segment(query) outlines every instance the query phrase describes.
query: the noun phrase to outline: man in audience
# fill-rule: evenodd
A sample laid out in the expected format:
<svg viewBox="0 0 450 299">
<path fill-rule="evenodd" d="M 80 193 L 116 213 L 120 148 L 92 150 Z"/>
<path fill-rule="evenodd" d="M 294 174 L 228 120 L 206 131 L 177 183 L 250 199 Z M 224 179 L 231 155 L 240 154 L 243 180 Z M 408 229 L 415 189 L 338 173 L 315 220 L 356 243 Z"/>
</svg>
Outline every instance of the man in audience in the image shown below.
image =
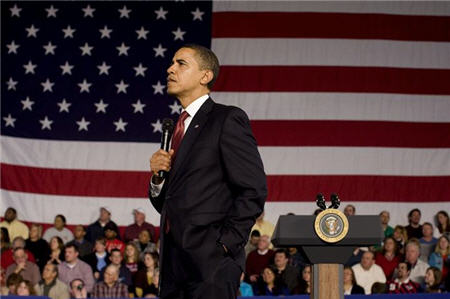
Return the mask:
<svg viewBox="0 0 450 299">
<path fill-rule="evenodd" d="M 393 226 L 392 228 L 389 224 L 390 218 L 390 214 L 388 211 L 384 210 L 379 214 L 384 234 L 384 237 L 389 237 L 393 235 L 394 231 Z"/>
<path fill-rule="evenodd" d="M 356 209 L 354 205 L 350 204 L 349 204 L 345 206 L 344 210 L 344 214 L 347 216 L 351 216 L 355 215 L 356 211 Z"/>
<path fill-rule="evenodd" d="M 13 240 L 11 248 L 4 251 L 1 255 L 1 267 L 5 269 L 7 268 L 14 263 L 14 250 L 17 248 L 25 248 L 26 244 L 24 237 L 18 236 Z M 25 253 L 26 253 L 30 262 L 36 263 L 36 261 L 34 255 L 29 250 L 25 249 Z"/>
<path fill-rule="evenodd" d="M 263 235 L 267 235 L 269 238 L 269 240 L 272 236 L 275 227 L 271 222 L 264 220 L 265 213 L 263 210 L 263 213 L 257 218 L 255 223 L 251 230 L 251 231 L 256 230 L 258 230 L 259 231 L 261 236 Z"/>
<path fill-rule="evenodd" d="M 366 295 L 371 293 L 371 288 L 374 282 L 378 282 L 385 283 L 386 279 L 385 275 L 381 267 L 376 264 L 374 258 L 374 253 L 370 251 L 367 251 L 363 253 L 360 263 L 353 266 L 352 268 L 355 274 L 356 283 L 364 288 Z"/>
<path fill-rule="evenodd" d="M 273 262 L 274 252 L 273 250 L 269 249 L 270 241 L 268 235 L 262 235 L 259 240 L 257 249 L 249 253 L 246 262 L 246 272 L 249 277 L 249 279 L 252 284 L 256 283 L 263 269 L 268 266 Z"/>
<path fill-rule="evenodd" d="M 420 242 L 416 239 L 412 239 L 408 241 L 405 250 L 405 261 L 411 263 L 411 268 L 410 279 L 420 284 L 424 282 L 425 273 L 429 266 L 428 263 L 424 262 L 419 259 L 420 253 Z"/>
<path fill-rule="evenodd" d="M 299 283 L 300 272 L 297 268 L 288 264 L 289 258 L 288 254 L 285 249 L 279 249 L 275 251 L 274 260 L 275 267 L 281 280 L 285 286 L 290 290 L 290 294 L 294 294 L 294 290 L 295 290 Z"/>
<path fill-rule="evenodd" d="M 92 245 L 96 241 L 98 237 L 104 237 L 104 228 L 108 223 L 112 223 L 117 226 L 111 219 L 111 209 L 108 207 L 101 207 L 100 210 L 100 215 L 97 221 L 96 221 L 88 226 L 86 233 L 86 238 Z"/>
<path fill-rule="evenodd" d="M 52 237 L 57 236 L 61 238 L 64 243 L 65 244 L 66 244 L 74 239 L 74 235 L 73 235 L 72 231 L 65 227 L 66 223 L 66 217 L 63 215 L 59 214 L 55 216 L 54 221 L 54 225 L 53 227 L 49 227 L 45 232 L 43 236 L 43 240 L 44 238 L 49 244 Z"/>
<path fill-rule="evenodd" d="M 33 286 L 40 281 L 41 277 L 40 275 L 39 268 L 35 263 L 28 261 L 28 256 L 24 249 L 19 247 L 19 248 L 14 249 L 14 261 L 15 263 L 9 266 L 6 271 L 6 277 L 14 273 L 21 275 L 24 280 L 30 281 Z"/>
<path fill-rule="evenodd" d="M 4 221 L 0 222 L 0 227 L 4 227 L 7 228 L 9 234 L 10 240 L 12 240 L 19 236 L 23 238 L 23 239 L 27 239 L 29 235 L 29 230 L 27 225 L 17 219 L 17 212 L 14 208 L 10 207 L 8 207 L 5 212 L 4 217 Z"/>
<path fill-rule="evenodd" d="M 420 253 L 421 251 L 420 259 L 425 262 L 428 262 L 429 257 L 432 252 L 434 251 L 436 243 L 437 243 L 438 239 L 434 237 L 433 236 L 433 232 L 434 232 L 432 223 L 426 222 L 422 225 L 422 227 L 423 237 L 419 239 L 420 245 Z"/>
<path fill-rule="evenodd" d="M 86 287 L 83 280 L 79 279 L 75 279 L 70 282 L 70 294 L 71 298 L 84 299 L 88 297 Z"/>
<path fill-rule="evenodd" d="M 54 264 L 50 263 L 45 265 L 42 274 L 42 281 L 35 285 L 36 295 L 41 296 L 49 297 L 53 299 L 66 299 L 70 298 L 69 290 L 68 285 L 64 283 L 58 279 L 58 267 Z"/>
<path fill-rule="evenodd" d="M 422 236 L 422 225 L 420 225 L 421 213 L 420 209 L 415 208 L 408 213 L 408 219 L 409 225 L 405 227 L 406 231 L 407 231 L 408 239 L 415 238 L 420 239 Z"/>
<path fill-rule="evenodd" d="M 111 264 L 106 267 L 104 274 L 104 281 L 96 283 L 92 294 L 92 298 L 128 298 L 128 287 L 124 284 L 118 281 L 119 276 L 119 272 L 118 268 L 114 265 Z"/>
<path fill-rule="evenodd" d="M 104 226 L 105 235 L 106 239 L 106 249 L 108 253 L 110 253 L 112 249 L 118 249 L 123 253 L 125 249 L 125 243 L 120 240 L 118 236 L 119 236 L 119 230 L 116 224 L 111 222 Z"/>
<path fill-rule="evenodd" d="M 142 230 L 148 230 L 150 234 L 152 242 L 156 243 L 155 227 L 151 224 L 145 221 L 146 216 L 143 208 L 139 207 L 139 208 L 133 210 L 134 219 L 134 223 L 126 227 L 124 235 L 124 239 L 125 243 L 138 240 L 139 234 Z"/>
<path fill-rule="evenodd" d="M 92 252 L 93 248 L 92 244 L 88 241 L 85 239 L 86 233 L 86 231 L 83 225 L 77 225 L 74 230 L 74 240 L 73 240 L 66 244 L 67 245 L 75 244 L 77 247 L 79 251 L 79 258 L 83 259 L 86 256 Z"/>
<path fill-rule="evenodd" d="M 122 265 L 123 257 L 119 249 L 112 249 L 111 253 L 110 254 L 109 259 L 111 262 L 111 264 L 116 266 L 119 270 L 119 274 L 118 281 L 128 286 L 131 286 L 133 282 L 132 281 L 132 277 L 131 273 L 127 267 Z M 104 274 L 107 267 L 106 267 L 102 270 L 99 281 L 103 281 L 104 279 Z"/>
<path fill-rule="evenodd" d="M 260 238 L 260 232 L 257 230 L 253 230 L 251 233 L 250 237 L 245 247 L 245 248 L 246 258 L 250 252 L 256 249 Z"/>
<path fill-rule="evenodd" d="M 400 262 L 397 268 L 397 277 L 395 280 L 387 282 L 388 293 L 394 294 L 398 294 L 402 293 L 407 294 L 417 293 L 420 289 L 420 285 L 416 282 L 412 281 L 410 278 L 411 268 L 411 264 L 407 262 Z"/>
<path fill-rule="evenodd" d="M 90 266 L 86 263 L 82 261 L 78 258 L 79 254 L 78 248 L 74 244 L 70 245 L 67 245 L 65 249 L 65 261 L 58 265 L 59 279 L 68 285 L 73 279 L 80 279 L 84 281 L 88 293 L 91 293 L 94 283 L 94 279 L 92 270 Z"/>
</svg>

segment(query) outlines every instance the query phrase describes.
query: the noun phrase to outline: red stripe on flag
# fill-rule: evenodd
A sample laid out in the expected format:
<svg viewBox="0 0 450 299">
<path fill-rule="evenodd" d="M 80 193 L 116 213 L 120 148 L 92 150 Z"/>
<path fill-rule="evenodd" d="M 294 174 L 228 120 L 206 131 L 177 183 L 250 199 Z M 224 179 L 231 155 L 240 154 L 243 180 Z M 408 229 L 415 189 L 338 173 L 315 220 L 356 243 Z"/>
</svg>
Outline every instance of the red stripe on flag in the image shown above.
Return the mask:
<svg viewBox="0 0 450 299">
<path fill-rule="evenodd" d="M 386 14 L 350 13 L 319 13 L 297 12 L 215 12 L 212 19 L 212 38 L 219 38 L 336 38 L 359 39 L 377 39 L 419 41 L 450 41 L 450 17 L 446 16 L 390 15 Z"/>
<path fill-rule="evenodd" d="M 416 69 L 369 67 L 339 67 L 317 66 L 221 66 L 220 75 L 214 87 L 214 91 L 243 92 L 361 92 L 417 94 L 450 94 L 450 70 L 442 69 Z"/>
<path fill-rule="evenodd" d="M 275 176 L 268 175 L 268 184 L 269 192 L 267 201 L 312 201 L 318 192 L 329 194 L 336 191 L 344 201 L 385 201 L 414 202 L 433 201 L 444 202 L 450 192 L 449 177 L 413 177 L 391 176 L 360 176 L 340 175 L 332 176 L 324 175 L 318 176 L 290 175 Z M 149 173 L 145 172 L 95 171 L 84 170 L 50 169 L 28 167 L 2 164 L 1 187 L 7 190 L 30 193 L 78 196 L 91 196 L 137 198 L 143 198 L 147 197 Z"/>
<path fill-rule="evenodd" d="M 298 120 L 253 120 L 251 123 L 254 134 L 259 146 L 360 146 L 383 147 L 436 148 L 443 148 L 450 147 L 450 123 L 421 123 L 399 122 L 357 121 L 324 121 L 306 120 L 302 121 Z"/>
</svg>

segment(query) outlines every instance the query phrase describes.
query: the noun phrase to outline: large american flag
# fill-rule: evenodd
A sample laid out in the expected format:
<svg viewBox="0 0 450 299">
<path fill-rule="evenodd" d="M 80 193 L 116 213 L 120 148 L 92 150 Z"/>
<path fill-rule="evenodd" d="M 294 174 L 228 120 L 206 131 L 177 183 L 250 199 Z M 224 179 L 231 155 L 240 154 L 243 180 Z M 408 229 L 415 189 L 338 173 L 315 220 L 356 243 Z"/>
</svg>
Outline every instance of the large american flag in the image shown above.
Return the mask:
<svg viewBox="0 0 450 299">
<path fill-rule="evenodd" d="M 87 224 L 97 219 L 99 206 L 111 207 L 113 220 L 122 226 L 132 223 L 131 211 L 138 207 L 145 208 L 148 221 L 159 224 L 159 216 L 147 200 L 150 155 L 159 147 L 162 118 L 178 116 L 182 107 L 166 93 L 165 71 L 175 50 L 185 43 L 198 43 L 212 48 L 218 56 L 222 66 L 212 97 L 218 102 L 240 106 L 249 114 L 268 177 L 269 191 L 265 217 L 275 223 L 279 215 L 288 213 L 309 214 L 315 210 L 314 198 L 317 193 L 338 193 L 344 204 L 354 203 L 358 214 L 376 214 L 385 209 L 391 212 L 392 223 L 406 224 L 406 211 L 415 207 L 422 208 L 423 220 L 431 221 L 438 209 L 450 210 L 450 4 L 443 2 L 260 2 L 252 1 L 182 2 L 2 2 L 1 205 L 2 213 L 9 205 L 17 208 L 20 219 L 32 222 L 51 223 L 56 214 L 65 214 L 70 224 Z"/>
</svg>

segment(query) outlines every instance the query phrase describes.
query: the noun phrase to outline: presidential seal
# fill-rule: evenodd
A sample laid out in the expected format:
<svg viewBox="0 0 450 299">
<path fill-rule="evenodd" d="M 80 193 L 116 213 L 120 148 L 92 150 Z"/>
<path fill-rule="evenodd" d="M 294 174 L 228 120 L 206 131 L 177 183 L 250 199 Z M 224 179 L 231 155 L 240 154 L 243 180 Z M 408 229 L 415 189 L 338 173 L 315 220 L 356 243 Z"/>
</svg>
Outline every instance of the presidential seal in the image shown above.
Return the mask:
<svg viewBox="0 0 450 299">
<path fill-rule="evenodd" d="M 349 226 L 347 217 L 340 211 L 332 208 L 324 210 L 318 214 L 315 220 L 315 231 L 319 238 L 326 242 L 331 243 L 335 243 L 343 239 L 347 235 Z"/>
</svg>

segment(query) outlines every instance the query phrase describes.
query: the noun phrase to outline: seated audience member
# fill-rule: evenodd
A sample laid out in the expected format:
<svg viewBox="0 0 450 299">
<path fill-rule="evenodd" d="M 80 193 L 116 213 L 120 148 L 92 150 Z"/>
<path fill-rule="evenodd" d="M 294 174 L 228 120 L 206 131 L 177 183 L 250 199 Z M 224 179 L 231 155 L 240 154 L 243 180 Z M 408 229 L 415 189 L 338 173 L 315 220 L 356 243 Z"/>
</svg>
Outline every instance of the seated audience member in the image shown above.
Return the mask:
<svg viewBox="0 0 450 299">
<path fill-rule="evenodd" d="M 371 294 L 371 290 L 372 284 L 376 282 L 380 282 L 385 283 L 386 279 L 385 275 L 381 267 L 375 264 L 374 255 L 372 251 L 366 251 L 363 255 L 360 263 L 353 266 L 352 268 L 354 272 L 357 284 L 364 288 L 365 294 Z"/>
<path fill-rule="evenodd" d="M 419 292 L 421 286 L 416 282 L 410 279 L 411 268 L 411 264 L 407 262 L 400 262 L 397 268 L 397 279 L 393 280 L 387 282 L 388 293 L 393 294 L 410 294 Z"/>
<path fill-rule="evenodd" d="M 249 253 L 246 262 L 246 272 L 249 276 L 250 283 L 255 284 L 260 276 L 263 270 L 267 267 L 273 262 L 274 252 L 273 250 L 269 249 L 270 241 L 268 235 L 262 235 L 259 240 L 257 249 Z"/>
<path fill-rule="evenodd" d="M 386 283 L 376 282 L 372 285 L 371 290 L 371 294 L 385 294 L 386 292 Z"/>
<path fill-rule="evenodd" d="M 126 246 L 125 248 L 124 261 L 126 267 L 128 268 L 132 275 L 133 278 L 139 269 L 139 251 L 134 242 L 129 242 Z"/>
<path fill-rule="evenodd" d="M 387 280 L 392 280 L 394 272 L 398 265 L 398 263 L 404 258 L 398 253 L 397 244 L 392 237 L 386 237 L 383 243 L 383 247 L 381 252 L 377 252 L 375 256 L 375 260 L 376 264 L 382 268 Z"/>
<path fill-rule="evenodd" d="M 0 230 L 0 243 L 1 241 L 0 253 L 1 253 L 10 248 L 11 244 L 11 242 L 7 228 L 3 227 L 1 227 Z"/>
<path fill-rule="evenodd" d="M 0 222 L 0 227 L 5 227 L 8 231 L 9 236 L 10 240 L 14 240 L 17 237 L 22 237 L 24 240 L 28 238 L 29 234 L 29 230 L 27 225 L 17 219 L 17 212 L 14 208 L 10 207 L 6 209 L 4 216 L 4 221 Z"/>
<path fill-rule="evenodd" d="M 41 272 L 49 259 L 50 255 L 50 248 L 48 243 L 42 237 L 42 226 L 39 224 L 32 224 L 30 230 L 30 235 L 26 242 L 25 249 L 29 250 L 35 257 L 36 262 Z"/>
<path fill-rule="evenodd" d="M 294 291 L 298 286 L 299 282 L 299 277 L 300 273 L 298 269 L 288 264 L 289 259 L 288 254 L 285 249 L 279 249 L 275 251 L 274 260 L 274 269 L 277 275 L 280 279 L 283 284 L 288 288 L 292 295 Z"/>
<path fill-rule="evenodd" d="M 310 294 L 311 292 L 311 265 L 305 265 L 305 266 L 302 271 L 302 276 L 299 282 L 299 284 L 297 290 L 294 292 L 297 294 Z"/>
<path fill-rule="evenodd" d="M 394 229 L 393 237 L 397 244 L 397 246 L 399 253 L 403 255 L 405 252 L 404 247 L 408 240 L 408 238 L 406 230 L 403 226 L 399 225 L 397 225 Z"/>
<path fill-rule="evenodd" d="M 420 284 L 424 283 L 424 278 L 426 270 L 429 266 L 428 264 L 419 259 L 420 253 L 420 245 L 418 239 L 410 239 L 406 245 L 405 250 L 405 261 L 411 264 L 411 268 L 410 279 Z"/>
<path fill-rule="evenodd" d="M 119 272 L 118 268 L 114 265 L 108 265 L 105 270 L 104 275 L 104 281 L 96 283 L 93 290 L 92 295 L 93 298 L 128 298 L 129 294 L 128 293 L 128 288 L 125 284 L 118 282 Z"/>
<path fill-rule="evenodd" d="M 65 244 L 73 240 L 74 238 L 73 234 L 70 230 L 65 227 L 66 223 L 66 219 L 64 215 L 59 214 L 55 216 L 54 222 L 54 226 L 47 229 L 44 234 L 43 238 L 48 242 L 50 243 L 51 238 L 55 236 L 57 236 L 61 238 L 64 244 Z"/>
<path fill-rule="evenodd" d="M 450 238 L 450 220 L 449 216 L 447 212 L 443 210 L 441 210 L 436 214 L 435 219 L 436 226 L 434 232 L 434 236 L 437 238 L 444 234 L 449 238 Z"/>
<path fill-rule="evenodd" d="M 14 273 L 13 273 L 7 277 L 6 281 L 6 285 L 8 289 L 8 295 L 16 295 L 17 293 L 17 287 L 19 284 L 23 279 L 21 275 Z"/>
<path fill-rule="evenodd" d="M 144 253 L 149 252 L 153 253 L 156 252 L 156 244 L 152 242 L 150 238 L 151 238 L 150 233 L 146 230 L 142 230 L 139 234 L 139 239 L 136 241 L 134 241 L 136 245 L 139 249 L 140 253 L 139 259 L 143 261 Z"/>
<path fill-rule="evenodd" d="M 106 248 L 106 239 L 103 237 L 97 237 L 99 238 L 95 241 L 94 252 L 93 252 L 85 257 L 84 259 L 88 265 L 90 265 L 91 269 L 94 274 L 94 277 L 97 281 L 100 277 L 100 274 L 103 269 L 110 263 L 108 251 L 107 253 Z"/>
<path fill-rule="evenodd" d="M 7 268 L 6 273 L 7 277 L 13 273 L 21 275 L 23 279 L 30 281 L 33 285 L 37 283 L 41 278 L 38 266 L 34 263 L 29 261 L 27 254 L 23 248 L 16 248 L 14 251 L 14 263 Z"/>
<path fill-rule="evenodd" d="M 0 296 L 6 296 L 9 294 L 9 290 L 7 286 L 6 277 L 6 270 L 2 268 L 0 270 Z"/>
<path fill-rule="evenodd" d="M 19 236 L 20 237 L 16 237 L 12 242 L 12 245 L 10 249 L 3 251 L 1 257 L 1 267 L 6 269 L 7 268 L 12 264 L 14 263 L 14 257 L 13 259 L 14 254 L 14 250 L 17 248 L 25 248 L 26 242 L 25 244 L 25 239 Z M 34 263 L 36 262 L 33 254 L 29 250 L 25 249 L 29 261 Z"/>
<path fill-rule="evenodd" d="M 137 241 L 139 237 L 139 235 L 143 230 L 147 230 L 150 234 L 150 238 L 152 242 L 156 242 L 155 227 L 151 224 L 145 221 L 146 216 L 143 208 L 139 207 L 139 208 L 133 210 L 134 219 L 134 223 L 126 227 L 124 234 L 124 242 Z"/>
<path fill-rule="evenodd" d="M 71 241 L 67 243 L 67 245 L 71 244 L 75 244 L 78 247 L 79 251 L 79 257 L 82 259 L 89 254 L 92 253 L 93 247 L 91 243 L 85 239 L 86 233 L 86 231 L 83 225 L 77 225 L 74 230 L 74 240 Z"/>
<path fill-rule="evenodd" d="M 247 257 L 249 253 L 257 248 L 257 246 L 260 236 L 261 236 L 259 231 L 257 230 L 253 230 L 250 235 L 250 237 L 245 247 L 245 251 L 246 257 Z"/>
<path fill-rule="evenodd" d="M 88 297 L 86 287 L 84 281 L 80 279 L 75 279 L 71 281 L 69 285 L 70 289 L 70 294 L 71 298 L 83 299 Z"/>
<path fill-rule="evenodd" d="M 429 265 L 438 268 L 442 273 L 443 280 L 447 277 L 450 266 L 450 249 L 449 240 L 447 236 L 446 235 L 442 235 L 438 240 L 435 251 L 430 255 L 429 261 Z"/>
<path fill-rule="evenodd" d="M 32 283 L 31 282 L 27 280 L 24 280 L 20 282 L 17 287 L 17 296 L 32 296 L 36 295 L 36 293 Z"/>
<path fill-rule="evenodd" d="M 126 284 L 129 287 L 133 284 L 132 279 L 131 273 L 128 269 L 127 267 L 122 265 L 123 257 L 119 249 L 113 249 L 110 254 L 109 258 L 110 262 L 110 264 L 115 265 L 119 270 L 119 282 Z M 103 281 L 105 268 L 101 272 L 99 281 Z"/>
<path fill-rule="evenodd" d="M 108 253 L 113 249 L 119 249 L 123 254 L 125 247 L 125 243 L 118 239 L 119 232 L 118 227 L 113 223 L 111 222 L 104 226 L 105 235 L 106 239 L 106 250 Z"/>
<path fill-rule="evenodd" d="M 78 258 L 79 254 L 78 249 L 75 245 L 67 245 L 65 249 L 65 261 L 58 265 L 59 278 L 63 283 L 69 284 L 72 280 L 77 279 L 81 279 L 85 284 L 87 292 L 89 293 L 93 290 L 94 280 L 92 269 L 89 265 Z"/>
<path fill-rule="evenodd" d="M 390 226 L 389 225 L 390 218 L 390 214 L 388 211 L 384 210 L 379 214 L 384 234 L 384 237 L 388 237 L 392 236 L 394 232 L 394 228 Z"/>
<path fill-rule="evenodd" d="M 66 299 L 70 298 L 69 290 L 67 285 L 58 279 L 58 270 L 57 265 L 50 263 L 44 267 L 42 274 L 42 280 L 34 287 L 36 295 L 41 296 L 49 297 L 52 299 Z"/>
<path fill-rule="evenodd" d="M 424 261 L 424 262 L 428 262 L 428 261 L 430 254 L 434 251 L 436 243 L 437 243 L 437 238 L 433 238 L 433 227 L 431 223 L 427 222 L 426 222 L 422 225 L 423 237 L 419 239 L 420 247 L 420 253 L 421 251 L 420 259 Z"/>
<path fill-rule="evenodd" d="M 343 211 L 346 216 L 351 216 L 355 215 L 356 211 L 356 209 L 354 205 L 350 204 L 349 204 L 344 207 L 344 211 Z"/>
<path fill-rule="evenodd" d="M 424 282 L 421 286 L 422 291 L 426 293 L 440 293 L 442 288 L 441 281 L 442 283 L 442 274 L 440 270 L 438 268 L 434 267 L 429 267 L 426 272 Z"/>
<path fill-rule="evenodd" d="M 344 295 L 359 294 L 365 294 L 363 288 L 356 283 L 356 281 L 354 273 L 351 267 L 346 267 L 345 266 L 343 275 L 344 289 Z"/>
<path fill-rule="evenodd" d="M 50 240 L 49 245 L 50 243 L 50 249 L 51 251 L 49 256 L 48 263 L 52 263 L 56 265 L 58 265 L 65 260 L 65 256 L 64 245 L 63 240 L 58 236 L 53 236 Z"/>
<path fill-rule="evenodd" d="M 269 241 L 274 231 L 275 226 L 270 222 L 266 220 L 264 220 L 265 213 L 263 210 L 263 213 L 257 218 L 255 223 L 251 230 L 251 231 L 256 230 L 258 230 L 259 231 L 261 236 L 266 235 L 269 237 Z"/>
<path fill-rule="evenodd" d="M 252 286 L 244 281 L 245 275 L 244 271 L 241 275 L 240 280 L 240 286 L 238 292 L 238 296 L 243 297 L 250 297 L 254 296 L 254 292 L 253 291 Z"/>
<path fill-rule="evenodd" d="M 104 231 L 104 227 L 109 223 L 113 223 L 117 228 L 117 224 L 114 223 L 111 219 L 111 209 L 108 207 L 101 207 L 100 210 L 100 215 L 97 221 L 96 221 L 88 226 L 86 232 L 86 238 L 92 245 L 98 237 L 105 236 Z"/>
<path fill-rule="evenodd" d="M 422 236 L 422 225 L 420 225 L 421 213 L 420 209 L 415 208 L 408 213 L 408 221 L 409 223 L 405 228 L 407 232 L 408 239 L 415 238 L 420 239 Z"/>
<path fill-rule="evenodd" d="M 155 284 L 155 276 L 158 275 L 159 280 L 158 258 L 158 254 L 148 252 L 144 254 L 144 268 L 140 269 L 137 273 L 135 279 L 135 288 L 136 286 L 135 292 L 138 297 L 144 297 L 148 295 L 158 295 L 158 284 Z"/>
<path fill-rule="evenodd" d="M 281 281 L 277 276 L 274 268 L 268 266 L 263 269 L 262 276 L 263 282 L 258 292 L 259 295 L 266 296 L 283 296 L 290 295 L 289 290 Z"/>
</svg>

